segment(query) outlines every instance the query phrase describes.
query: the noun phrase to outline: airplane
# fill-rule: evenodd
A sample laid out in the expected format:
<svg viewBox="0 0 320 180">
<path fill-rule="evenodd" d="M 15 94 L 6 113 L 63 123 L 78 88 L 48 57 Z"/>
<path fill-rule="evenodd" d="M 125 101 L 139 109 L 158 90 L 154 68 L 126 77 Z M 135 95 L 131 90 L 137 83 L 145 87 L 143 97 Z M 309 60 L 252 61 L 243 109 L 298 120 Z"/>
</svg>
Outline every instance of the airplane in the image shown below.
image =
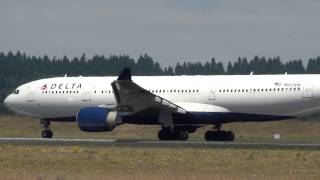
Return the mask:
<svg viewBox="0 0 320 180">
<path fill-rule="evenodd" d="M 189 139 L 189 133 L 195 133 L 197 129 L 209 125 L 212 129 L 205 132 L 204 137 L 206 141 L 235 141 L 235 132 L 222 130 L 222 125 L 226 123 L 241 122 L 260 122 L 290 119 L 320 112 L 320 86 L 318 82 L 320 75 L 252 75 L 232 75 L 158 76 L 132 76 L 130 68 L 124 68 L 118 77 L 58 77 L 42 79 L 23 84 L 16 89 L 4 100 L 4 104 L 10 109 L 17 114 L 38 118 L 43 126 L 42 138 L 53 138 L 53 133 L 50 129 L 50 121 L 71 122 L 75 121 L 80 129 L 87 132 L 107 132 L 122 124 L 157 125 L 161 126 L 158 135 L 159 140 L 179 140 L 183 141 Z"/>
</svg>

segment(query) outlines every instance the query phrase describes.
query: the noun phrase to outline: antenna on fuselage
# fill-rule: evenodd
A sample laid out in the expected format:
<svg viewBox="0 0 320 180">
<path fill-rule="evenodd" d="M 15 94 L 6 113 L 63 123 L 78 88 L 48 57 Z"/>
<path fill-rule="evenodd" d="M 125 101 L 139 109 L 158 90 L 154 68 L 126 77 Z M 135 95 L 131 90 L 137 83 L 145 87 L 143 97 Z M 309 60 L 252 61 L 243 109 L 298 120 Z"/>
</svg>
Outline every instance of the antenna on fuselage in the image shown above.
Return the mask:
<svg viewBox="0 0 320 180">
<path fill-rule="evenodd" d="M 68 77 L 66 73 L 64 76 L 64 77 Z"/>
<path fill-rule="evenodd" d="M 255 72 L 251 71 L 250 75 L 254 75 L 252 74 Z"/>
<path fill-rule="evenodd" d="M 284 75 L 287 75 L 287 73 L 286 71 Z"/>
</svg>

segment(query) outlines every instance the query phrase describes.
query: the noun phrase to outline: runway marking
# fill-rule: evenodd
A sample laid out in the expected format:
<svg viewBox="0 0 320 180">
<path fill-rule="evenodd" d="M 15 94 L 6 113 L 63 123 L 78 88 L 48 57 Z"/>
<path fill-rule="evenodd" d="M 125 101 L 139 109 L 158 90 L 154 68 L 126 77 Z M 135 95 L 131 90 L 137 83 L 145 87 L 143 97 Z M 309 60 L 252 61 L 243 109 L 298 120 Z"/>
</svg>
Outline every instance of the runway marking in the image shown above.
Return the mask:
<svg viewBox="0 0 320 180">
<path fill-rule="evenodd" d="M 320 150 L 320 143 L 285 143 L 279 142 L 275 143 L 267 142 L 266 143 L 262 142 L 212 142 L 190 141 L 169 141 L 147 140 L 125 140 L 103 139 L 59 139 L 51 138 L 53 139 L 35 138 L 11 138 L 5 137 L 0 139 L 0 143 L 15 144 L 25 144 L 34 145 L 38 144 L 43 145 L 88 145 L 111 146 L 123 146 L 146 147 L 169 147 L 202 148 L 228 148 L 259 149 L 315 149 Z"/>
</svg>

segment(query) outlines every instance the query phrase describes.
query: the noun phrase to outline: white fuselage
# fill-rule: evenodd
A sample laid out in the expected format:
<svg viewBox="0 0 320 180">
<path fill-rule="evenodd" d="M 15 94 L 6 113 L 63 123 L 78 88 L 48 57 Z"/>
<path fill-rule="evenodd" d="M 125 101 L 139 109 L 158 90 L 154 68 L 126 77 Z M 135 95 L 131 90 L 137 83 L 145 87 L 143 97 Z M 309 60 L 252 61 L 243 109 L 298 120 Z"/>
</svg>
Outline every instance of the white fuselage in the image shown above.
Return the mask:
<svg viewBox="0 0 320 180">
<path fill-rule="evenodd" d="M 182 107 L 187 110 L 198 111 L 198 112 L 207 111 L 202 105 L 212 105 L 211 111 L 225 111 L 239 113 L 269 115 L 294 116 L 298 116 L 316 112 L 320 112 L 320 79 L 320 75 L 223 75 L 219 76 L 136 76 L 131 78 L 134 82 L 149 91 Z M 12 94 L 6 98 L 5 103 L 8 107 L 17 113 L 31 116 L 39 118 L 48 118 L 75 117 L 81 107 L 96 106 L 114 107 L 116 104 L 111 84 L 117 77 L 58 77 L 56 78 L 42 79 L 25 84 L 17 88 L 18 92 Z"/>
</svg>

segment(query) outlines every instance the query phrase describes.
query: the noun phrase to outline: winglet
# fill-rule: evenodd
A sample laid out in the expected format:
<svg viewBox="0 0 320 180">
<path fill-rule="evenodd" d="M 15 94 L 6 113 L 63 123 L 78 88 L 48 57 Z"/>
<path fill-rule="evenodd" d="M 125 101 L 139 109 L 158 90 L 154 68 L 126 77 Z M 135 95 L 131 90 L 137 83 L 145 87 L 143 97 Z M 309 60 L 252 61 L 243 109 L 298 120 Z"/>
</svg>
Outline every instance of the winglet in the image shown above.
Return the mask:
<svg viewBox="0 0 320 180">
<path fill-rule="evenodd" d="M 123 69 L 118 77 L 117 81 L 118 80 L 131 80 L 131 69 L 127 67 Z"/>
</svg>

